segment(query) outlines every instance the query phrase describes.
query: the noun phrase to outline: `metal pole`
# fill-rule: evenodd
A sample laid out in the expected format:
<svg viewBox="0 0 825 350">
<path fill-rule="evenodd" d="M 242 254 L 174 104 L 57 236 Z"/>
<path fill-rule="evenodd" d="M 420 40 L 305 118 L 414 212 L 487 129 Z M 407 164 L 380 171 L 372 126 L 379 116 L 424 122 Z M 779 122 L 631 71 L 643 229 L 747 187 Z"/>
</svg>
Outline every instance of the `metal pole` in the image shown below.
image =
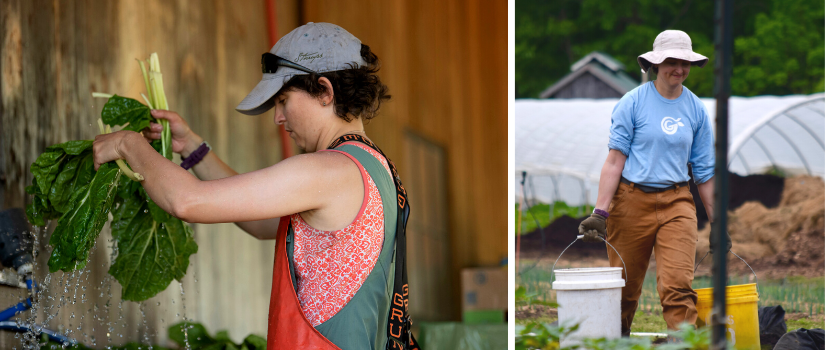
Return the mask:
<svg viewBox="0 0 825 350">
<path fill-rule="evenodd" d="M 732 68 L 731 60 L 732 48 L 732 0 L 717 0 L 715 14 L 715 53 L 714 72 L 715 76 L 714 93 L 716 100 L 716 146 L 714 220 L 711 229 L 712 242 L 715 253 L 713 257 L 713 304 L 711 315 L 712 335 L 710 349 L 715 350 L 721 350 L 726 348 L 726 310 L 725 306 L 726 296 L 727 269 L 726 265 L 727 249 L 727 235 L 723 233 L 727 228 L 728 180 L 727 158 L 728 146 L 728 101 L 730 94 L 730 80 Z"/>
<path fill-rule="evenodd" d="M 519 263 L 520 253 L 521 233 L 522 219 L 526 198 L 524 198 L 527 192 L 523 190 L 525 185 L 526 179 L 526 171 L 523 171 L 521 183 L 522 187 L 522 197 L 520 203 L 518 214 L 517 222 L 516 239 L 517 240 L 515 265 L 515 272 L 517 277 L 519 274 Z"/>
</svg>

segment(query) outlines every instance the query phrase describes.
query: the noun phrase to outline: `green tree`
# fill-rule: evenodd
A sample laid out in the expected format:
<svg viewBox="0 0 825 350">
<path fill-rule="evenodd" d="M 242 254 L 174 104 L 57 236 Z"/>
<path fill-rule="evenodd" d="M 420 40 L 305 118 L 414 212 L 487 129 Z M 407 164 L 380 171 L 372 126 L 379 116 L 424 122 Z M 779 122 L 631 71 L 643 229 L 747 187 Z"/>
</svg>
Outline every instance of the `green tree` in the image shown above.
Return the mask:
<svg viewBox="0 0 825 350">
<path fill-rule="evenodd" d="M 773 0 L 771 11 L 767 13 L 760 13 L 755 16 L 755 26 L 753 35 L 739 37 L 735 39 L 735 51 L 736 63 L 733 71 L 734 77 L 731 82 L 733 92 L 738 95 L 750 96 L 767 94 L 774 95 L 799 94 L 808 94 L 825 90 L 825 44 L 822 39 L 825 28 L 823 21 L 823 3 L 819 1 L 791 1 Z"/>
<path fill-rule="evenodd" d="M 652 49 L 653 40 L 664 29 L 682 29 L 691 36 L 694 50 L 710 58 L 709 64 L 703 68 L 694 67 L 685 85 L 699 96 L 712 97 L 714 76 L 713 71 L 714 1 L 676 0 L 666 2 L 647 0 L 559 0 L 555 1 L 533 0 L 517 0 L 515 18 L 516 98 L 537 98 L 539 93 L 570 72 L 569 68 L 572 63 L 594 50 L 606 52 L 625 65 L 629 75 L 640 80 L 641 73 L 636 60 L 637 56 Z M 825 63 L 823 48 L 825 13 L 822 2 L 817 0 L 737 0 L 734 5 L 734 75 L 732 79 L 733 94 L 743 96 L 766 94 L 812 93 L 823 90 L 823 70 Z"/>
</svg>

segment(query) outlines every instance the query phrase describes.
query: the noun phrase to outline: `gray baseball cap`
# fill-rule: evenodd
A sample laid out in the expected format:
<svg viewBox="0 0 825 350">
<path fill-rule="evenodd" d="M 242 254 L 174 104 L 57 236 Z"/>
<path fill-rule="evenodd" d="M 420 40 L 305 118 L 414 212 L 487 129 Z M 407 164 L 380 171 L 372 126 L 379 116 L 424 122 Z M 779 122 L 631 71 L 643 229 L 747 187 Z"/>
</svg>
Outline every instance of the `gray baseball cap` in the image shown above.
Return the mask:
<svg viewBox="0 0 825 350">
<path fill-rule="evenodd" d="M 269 52 L 279 57 L 295 63 L 318 73 L 348 69 L 366 65 L 361 55 L 361 41 L 341 27 L 330 23 L 316 23 L 310 22 L 295 29 L 280 39 Z M 262 79 L 252 91 L 241 102 L 235 109 L 240 112 L 249 115 L 257 115 L 265 112 L 273 107 L 276 103 L 272 99 L 289 79 L 296 75 L 307 73 L 297 69 L 281 66 L 273 73 L 263 73 Z"/>
</svg>

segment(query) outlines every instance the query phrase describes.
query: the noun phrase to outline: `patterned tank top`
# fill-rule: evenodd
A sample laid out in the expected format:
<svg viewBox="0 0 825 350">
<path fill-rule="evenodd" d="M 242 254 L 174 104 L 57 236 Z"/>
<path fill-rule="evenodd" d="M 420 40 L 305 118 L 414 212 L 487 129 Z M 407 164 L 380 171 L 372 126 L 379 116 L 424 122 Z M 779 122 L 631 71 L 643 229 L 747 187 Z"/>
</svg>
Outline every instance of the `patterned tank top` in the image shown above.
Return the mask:
<svg viewBox="0 0 825 350">
<path fill-rule="evenodd" d="M 344 307 L 353 297 L 365 281 L 375 265 L 381 252 L 384 238 L 384 214 L 380 195 L 377 187 L 362 165 L 356 162 L 361 172 L 365 190 L 364 198 L 359 212 L 353 222 L 343 229 L 334 231 L 324 231 L 316 229 L 307 224 L 299 214 L 292 214 L 290 218 L 295 236 L 294 266 L 297 283 L 297 293 L 302 311 L 313 326 L 317 326 L 328 320 Z M 379 160 L 386 170 L 391 174 L 387 160 L 370 147 L 356 142 L 346 142 L 366 151 Z"/>
</svg>

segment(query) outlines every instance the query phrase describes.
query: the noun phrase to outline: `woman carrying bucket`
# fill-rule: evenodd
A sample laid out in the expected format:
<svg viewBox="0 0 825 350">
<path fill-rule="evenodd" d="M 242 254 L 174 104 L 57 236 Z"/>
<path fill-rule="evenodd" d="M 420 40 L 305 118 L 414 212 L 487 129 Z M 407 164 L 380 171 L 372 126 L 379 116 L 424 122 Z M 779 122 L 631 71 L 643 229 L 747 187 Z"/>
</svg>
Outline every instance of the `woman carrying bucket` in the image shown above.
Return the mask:
<svg viewBox="0 0 825 350">
<path fill-rule="evenodd" d="M 602 242 L 601 238 L 611 243 L 624 259 L 628 281 L 622 290 L 621 315 L 622 336 L 629 335 L 651 253 L 655 249 L 657 272 L 657 287 L 663 309 L 663 316 L 669 329 L 676 330 L 681 322 L 695 323 L 697 294 L 691 287 L 693 278 L 697 232 L 696 208 L 688 184 L 688 164 L 692 165 L 693 177 L 710 220 L 713 212 L 714 143 L 711 122 L 705 107 L 696 95 L 682 85 L 694 64 L 703 68 L 709 59 L 692 51 L 691 40 L 685 32 L 667 29 L 656 37 L 652 51 L 639 56 L 637 60 L 643 72 L 652 69 L 658 78 L 631 90 L 614 106 L 609 144 L 609 153 L 601 172 L 597 201 L 593 214 L 578 226 L 585 242 Z M 621 267 L 623 263 L 613 250 L 608 250 L 610 266 Z"/>
</svg>

